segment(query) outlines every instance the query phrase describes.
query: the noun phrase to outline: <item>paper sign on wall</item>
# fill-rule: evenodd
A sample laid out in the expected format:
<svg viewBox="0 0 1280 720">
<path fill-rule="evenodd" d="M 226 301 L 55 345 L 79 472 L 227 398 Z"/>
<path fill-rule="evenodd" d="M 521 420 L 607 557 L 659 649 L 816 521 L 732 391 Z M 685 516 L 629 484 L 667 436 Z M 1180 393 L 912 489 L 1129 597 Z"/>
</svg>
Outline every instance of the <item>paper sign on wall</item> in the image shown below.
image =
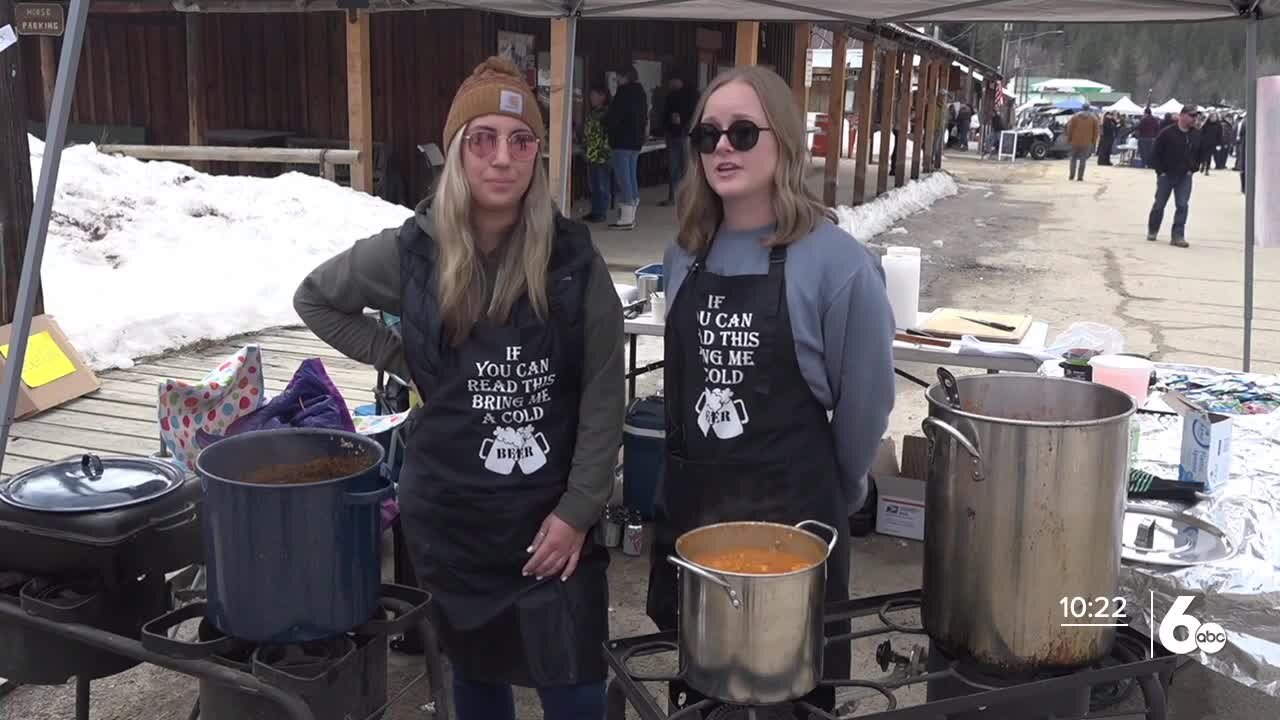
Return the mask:
<svg viewBox="0 0 1280 720">
<path fill-rule="evenodd" d="M 17 42 L 17 37 L 12 25 L 0 26 L 0 52 L 2 52 Z"/>
<path fill-rule="evenodd" d="M 38 388 L 75 373 L 76 368 L 72 361 L 59 347 L 48 331 L 43 331 L 29 337 L 22 373 L 23 383 L 31 388 Z M 7 359 L 10 351 L 10 345 L 0 345 L 0 355 Z"/>
</svg>

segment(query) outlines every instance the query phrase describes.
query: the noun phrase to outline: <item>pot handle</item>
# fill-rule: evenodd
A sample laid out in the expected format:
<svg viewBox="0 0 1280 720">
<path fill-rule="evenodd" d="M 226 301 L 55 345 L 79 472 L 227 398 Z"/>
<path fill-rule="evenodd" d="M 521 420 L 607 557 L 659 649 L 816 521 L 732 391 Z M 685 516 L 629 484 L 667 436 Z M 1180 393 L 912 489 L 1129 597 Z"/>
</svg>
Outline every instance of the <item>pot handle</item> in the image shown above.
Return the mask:
<svg viewBox="0 0 1280 720">
<path fill-rule="evenodd" d="M 384 485 L 377 490 L 359 493 L 347 492 L 343 492 L 343 500 L 346 505 L 356 506 L 377 504 L 390 497 L 394 492 L 394 486 L 387 480 Z"/>
<path fill-rule="evenodd" d="M 816 527 L 826 531 L 832 536 L 828 543 L 828 555 L 833 552 L 839 538 L 838 530 L 831 526 L 816 520 L 805 520 L 795 525 L 796 528 L 805 529 L 809 526 Z"/>
<path fill-rule="evenodd" d="M 722 578 L 714 574 L 674 556 L 669 555 L 667 559 L 672 564 L 701 577 L 723 588 L 728 595 L 734 608 L 741 608 L 741 601 L 735 589 L 726 581 Z"/>
<path fill-rule="evenodd" d="M 929 416 L 922 421 L 922 429 L 932 442 L 933 440 L 930 430 L 935 429 L 945 432 L 960 444 L 971 456 L 974 464 L 973 477 L 974 482 L 985 480 L 982 465 L 982 456 L 975 442 L 971 440 L 953 426 L 935 417 Z"/>
</svg>

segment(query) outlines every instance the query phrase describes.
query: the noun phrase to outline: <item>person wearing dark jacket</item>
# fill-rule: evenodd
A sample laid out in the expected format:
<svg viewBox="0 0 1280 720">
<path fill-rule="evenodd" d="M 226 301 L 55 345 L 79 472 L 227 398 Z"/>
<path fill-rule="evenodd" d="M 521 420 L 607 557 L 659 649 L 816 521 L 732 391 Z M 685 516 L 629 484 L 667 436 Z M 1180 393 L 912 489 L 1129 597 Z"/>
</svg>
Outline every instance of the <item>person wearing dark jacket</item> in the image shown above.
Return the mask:
<svg viewBox="0 0 1280 720">
<path fill-rule="evenodd" d="M 1238 139 L 1237 154 L 1237 168 L 1240 174 L 1241 193 L 1246 193 L 1247 151 L 1247 143 L 1248 121 L 1246 117 L 1240 120 Z"/>
<path fill-rule="evenodd" d="M 663 107 L 664 137 L 667 147 L 669 170 L 669 189 L 667 199 L 659 204 L 664 207 L 673 204 L 676 189 L 686 170 L 688 158 L 688 133 L 690 129 L 690 122 L 698 100 L 696 91 L 685 84 L 683 78 L 674 74 L 669 80 L 668 91 Z"/>
<path fill-rule="evenodd" d="M 611 161 L 614 173 L 621 188 L 618 220 L 610 224 L 610 228 L 628 230 L 634 229 L 639 201 L 639 189 L 637 171 L 638 160 L 647 135 L 648 100 L 644 87 L 640 84 L 638 71 L 631 66 L 621 78 L 619 87 L 605 117 L 605 123 L 611 148 Z"/>
<path fill-rule="evenodd" d="M 1224 139 L 1221 121 L 1216 113 L 1211 113 L 1201 129 L 1202 155 L 1200 169 L 1205 175 L 1209 176 L 1213 158 Z"/>
<path fill-rule="evenodd" d="M 1099 159 L 1098 164 L 1104 166 L 1112 166 L 1111 159 L 1112 150 L 1116 140 L 1119 125 L 1116 117 L 1113 114 L 1109 113 L 1104 117 L 1098 151 Z"/>
<path fill-rule="evenodd" d="M 1149 215 L 1147 239 L 1151 242 L 1157 240 L 1166 206 L 1171 195 L 1175 201 L 1175 214 L 1173 223 L 1171 244 L 1177 247 L 1190 247 L 1185 238 L 1185 228 L 1188 216 L 1193 177 L 1205 156 L 1200 131 L 1195 126 L 1198 110 L 1195 106 L 1189 105 L 1183 107 L 1176 124 L 1163 130 L 1157 138 L 1153 148 L 1151 165 L 1157 174 L 1157 188 L 1154 203 Z"/>
<path fill-rule="evenodd" d="M 295 311 L 316 335 L 345 356 L 413 381 L 423 400 L 405 424 L 405 460 L 399 476 L 398 498 L 406 543 L 420 582 L 432 593 L 433 621 L 451 667 L 456 720 L 516 720 L 511 685 L 536 688 L 548 720 L 605 720 L 607 669 L 599 648 L 608 636 L 607 551 L 587 536 L 610 497 L 624 414 L 623 315 L 606 263 L 592 243 L 588 227 L 560 216 L 552 201 L 539 151 L 547 135 L 536 96 L 511 61 L 490 57 L 463 82 L 448 113 L 444 136 L 446 160 L 437 191 L 400 226 L 358 241 L 308 274 L 294 296 Z M 367 308 L 400 316 L 399 333 L 365 313 Z"/>
<path fill-rule="evenodd" d="M 1137 131 L 1139 155 L 1145 167 L 1150 167 L 1152 150 L 1157 136 L 1162 128 L 1160 122 L 1153 115 L 1150 107 L 1147 107 L 1137 126 Z"/>
<path fill-rule="evenodd" d="M 1227 160 L 1236 141 L 1236 131 L 1234 126 L 1229 118 L 1225 116 L 1221 118 L 1221 136 L 1214 154 L 1214 161 L 1215 169 L 1220 170 L 1227 170 Z"/>
</svg>

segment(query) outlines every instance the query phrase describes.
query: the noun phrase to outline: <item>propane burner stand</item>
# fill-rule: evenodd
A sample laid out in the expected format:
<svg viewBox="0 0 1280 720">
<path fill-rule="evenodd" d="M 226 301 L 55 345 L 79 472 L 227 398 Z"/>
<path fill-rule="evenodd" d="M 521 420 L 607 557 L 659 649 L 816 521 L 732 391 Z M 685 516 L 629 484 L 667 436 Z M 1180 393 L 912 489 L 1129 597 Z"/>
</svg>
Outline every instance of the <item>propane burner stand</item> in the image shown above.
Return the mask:
<svg viewBox="0 0 1280 720">
<path fill-rule="evenodd" d="M 883 712 L 858 717 L 864 720 L 935 720 L 962 716 L 985 708 L 1016 705 L 1073 692 L 1086 692 L 1094 686 L 1151 679 L 1158 682 L 1160 698 L 1149 699 L 1145 709 L 1119 712 L 1091 712 L 1059 720 L 1098 720 L 1102 718 L 1143 715 L 1154 720 L 1165 715 L 1163 691 L 1175 667 L 1176 657 L 1167 655 L 1012 683 L 999 687 L 978 682 L 963 662 L 952 660 L 942 669 L 926 673 L 922 657 L 900 657 L 887 640 L 877 648 L 876 659 L 883 671 L 894 665 L 905 667 L 907 675 L 876 680 L 832 678 L 824 680 L 822 686 L 838 688 L 866 688 L 884 697 L 887 707 Z M 677 633 L 673 631 L 607 642 L 605 655 L 614 673 L 608 692 L 608 720 L 623 720 L 628 703 L 643 720 L 701 720 L 704 716 L 751 720 L 780 716 L 806 718 L 810 720 L 845 720 L 845 716 L 837 715 L 800 701 L 781 706 L 739 707 L 708 698 L 668 713 L 644 683 L 679 681 L 678 675 L 649 675 L 632 670 L 629 663 L 638 658 L 678 652 Z M 828 642 L 848 643 L 855 640 L 891 635 L 925 635 L 924 628 L 895 621 L 892 614 L 920 608 L 920 591 L 906 592 L 845 601 L 827 606 L 826 622 L 876 617 L 880 626 L 829 637 Z M 948 681 L 962 685 L 973 693 L 900 708 L 893 691 L 903 687 Z"/>
</svg>

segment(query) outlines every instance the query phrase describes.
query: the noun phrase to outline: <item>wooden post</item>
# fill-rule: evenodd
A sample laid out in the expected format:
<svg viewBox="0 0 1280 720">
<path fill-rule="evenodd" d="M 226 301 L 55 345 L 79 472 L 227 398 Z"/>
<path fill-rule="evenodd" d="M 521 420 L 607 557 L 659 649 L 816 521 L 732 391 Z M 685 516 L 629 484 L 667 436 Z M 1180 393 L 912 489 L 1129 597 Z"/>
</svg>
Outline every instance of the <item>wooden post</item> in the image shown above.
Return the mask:
<svg viewBox="0 0 1280 720">
<path fill-rule="evenodd" d="M 570 118 L 571 105 L 566 107 L 572 100 L 567 73 L 571 41 L 570 34 L 572 30 L 569 18 L 553 18 L 551 22 L 551 45 L 550 54 L 551 72 L 549 149 L 550 155 L 549 176 L 552 193 L 564 214 L 570 215 L 572 193 L 569 187 L 571 178 L 571 154 L 563 152 L 566 126 L 566 120 Z"/>
<path fill-rule="evenodd" d="M 44 104 L 43 109 L 46 121 L 51 110 L 58 65 L 56 46 L 56 38 L 49 36 L 40 36 L 39 41 L 43 98 Z"/>
<path fill-rule="evenodd" d="M 869 151 L 873 129 L 872 116 L 874 106 L 872 101 L 874 68 L 876 53 L 875 39 L 868 38 L 862 41 L 862 64 L 856 96 L 858 129 L 857 130 L 854 175 L 853 206 L 863 204 L 866 198 L 867 170 L 870 155 Z"/>
<path fill-rule="evenodd" d="M 185 20 L 186 59 L 186 85 L 188 113 L 188 144 L 192 146 L 203 146 L 207 144 L 206 91 L 203 52 L 203 17 L 197 13 L 186 13 Z M 193 167 L 206 171 L 208 167 L 206 163 L 193 163 Z"/>
<path fill-rule="evenodd" d="M 6 168 L 0 175 L 0 325 L 12 324 L 14 319 L 33 206 L 33 188 L 27 132 L 27 101 L 21 62 L 22 54 L 17 46 L 0 52 L 0 104 L 5 110 L 0 116 L 0 168 Z M 0 0 L 0 28 L 14 24 L 14 3 Z M 43 314 L 41 290 L 37 287 L 34 314 Z"/>
<path fill-rule="evenodd" d="M 879 128 L 881 136 L 879 149 L 876 193 L 877 197 L 888 190 L 888 181 L 891 159 L 893 114 L 895 95 L 895 83 L 900 54 L 896 51 L 888 51 L 882 61 L 880 79 L 881 83 Z"/>
<path fill-rule="evenodd" d="M 928 89 L 931 83 L 932 73 L 932 64 L 928 58 L 922 56 L 919 68 L 919 75 L 915 100 L 915 120 L 912 135 L 914 145 L 912 155 L 910 178 L 914 180 L 919 178 L 923 152 L 925 148 L 926 128 L 928 120 Z"/>
<path fill-rule="evenodd" d="M 812 28 L 811 24 L 806 22 L 794 23 L 794 30 L 791 85 L 794 95 L 803 115 L 807 116 L 809 89 L 806 83 L 806 66 L 808 62 L 808 52 Z"/>
<path fill-rule="evenodd" d="M 735 63 L 737 67 L 749 66 L 758 64 L 759 38 L 760 23 L 756 21 L 738 21 L 736 26 Z"/>
<path fill-rule="evenodd" d="M 939 119 L 938 115 L 943 113 L 937 109 L 937 100 L 941 95 L 944 88 L 949 87 L 949 80 L 951 65 L 950 59 L 943 59 L 938 61 L 934 91 L 933 96 L 935 112 L 935 126 Z M 938 147 L 933 156 L 933 161 L 929 168 L 930 172 L 938 170 L 942 167 L 944 148 Z"/>
<path fill-rule="evenodd" d="M 834 206 L 836 202 L 838 183 L 839 164 L 842 144 L 845 89 L 845 71 L 848 37 L 842 32 L 836 31 L 833 35 L 833 44 L 829 94 L 826 157 L 824 169 L 824 203 L 828 206 Z"/>
<path fill-rule="evenodd" d="M 902 53 L 899 68 L 898 106 L 896 123 L 897 135 L 897 145 L 894 160 L 894 187 L 902 187 L 906 182 L 906 161 L 910 132 L 910 121 L 912 109 L 912 86 L 914 70 L 914 53 L 908 50 Z"/>
<path fill-rule="evenodd" d="M 373 140 L 370 29 L 370 14 L 363 10 L 348 14 L 346 41 L 346 66 L 348 97 L 348 113 L 350 148 L 361 152 L 360 159 L 351 167 L 351 178 L 352 188 L 360 192 L 373 193 L 373 160 L 374 144 Z"/>
</svg>

